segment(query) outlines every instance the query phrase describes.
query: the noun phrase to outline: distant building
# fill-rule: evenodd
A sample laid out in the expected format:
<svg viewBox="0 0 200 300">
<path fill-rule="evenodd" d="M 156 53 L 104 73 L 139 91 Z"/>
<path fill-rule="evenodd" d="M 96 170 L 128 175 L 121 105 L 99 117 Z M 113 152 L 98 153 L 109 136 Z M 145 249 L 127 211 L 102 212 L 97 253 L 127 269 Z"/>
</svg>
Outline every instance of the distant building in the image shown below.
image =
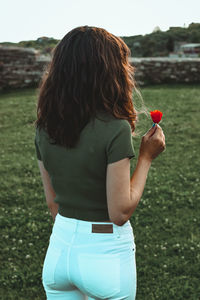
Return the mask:
<svg viewBox="0 0 200 300">
<path fill-rule="evenodd" d="M 195 57 L 199 57 L 200 55 L 200 43 L 191 43 L 189 44 L 185 44 L 180 46 L 180 51 L 186 56 Z"/>
<path fill-rule="evenodd" d="M 157 26 L 153 29 L 153 33 L 157 32 L 161 32 L 161 30 L 159 26 Z"/>
<path fill-rule="evenodd" d="M 179 42 L 175 42 L 174 52 L 171 52 L 169 55 L 169 57 L 195 57 L 200 57 L 200 43 L 195 43 Z"/>
<path fill-rule="evenodd" d="M 175 41 L 174 44 L 174 52 L 177 53 L 181 51 L 181 46 L 187 44 L 187 41 L 180 41 L 182 42 L 178 41 Z"/>
</svg>

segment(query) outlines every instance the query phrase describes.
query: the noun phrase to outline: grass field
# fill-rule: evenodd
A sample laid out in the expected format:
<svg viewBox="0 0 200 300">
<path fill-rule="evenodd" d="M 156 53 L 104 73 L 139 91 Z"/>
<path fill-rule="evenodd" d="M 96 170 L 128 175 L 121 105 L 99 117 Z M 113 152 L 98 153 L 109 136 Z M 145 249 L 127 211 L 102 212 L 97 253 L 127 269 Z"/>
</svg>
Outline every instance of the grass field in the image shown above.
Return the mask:
<svg viewBox="0 0 200 300">
<path fill-rule="evenodd" d="M 200 220 L 199 216 L 200 202 L 200 185 L 199 181 L 200 159 L 199 155 L 200 103 L 200 85 L 161 85 L 142 88 L 142 92 L 145 103 L 151 109 L 158 109 L 163 111 L 163 118 L 161 125 L 166 135 L 166 150 L 152 164 L 143 196 L 139 205 L 130 220 L 135 234 L 138 279 L 137 300 L 151 300 L 155 299 L 164 300 L 200 300 Z M 1 231 L 0 300 L 41 300 L 45 298 L 41 280 L 42 265 L 53 223 L 46 206 L 42 184 L 37 163 L 34 145 L 35 132 L 33 122 L 36 117 L 36 89 L 25 89 L 0 94 L 0 135 L 1 145 L 0 149 L 1 165 L 0 174 L 1 178 L 0 185 L 1 209 L 0 220 Z M 138 126 L 143 135 L 153 123 L 150 119 L 141 116 Z M 134 139 L 136 154 L 138 153 L 141 136 Z M 132 173 L 137 160 L 132 158 L 131 173 Z"/>
</svg>

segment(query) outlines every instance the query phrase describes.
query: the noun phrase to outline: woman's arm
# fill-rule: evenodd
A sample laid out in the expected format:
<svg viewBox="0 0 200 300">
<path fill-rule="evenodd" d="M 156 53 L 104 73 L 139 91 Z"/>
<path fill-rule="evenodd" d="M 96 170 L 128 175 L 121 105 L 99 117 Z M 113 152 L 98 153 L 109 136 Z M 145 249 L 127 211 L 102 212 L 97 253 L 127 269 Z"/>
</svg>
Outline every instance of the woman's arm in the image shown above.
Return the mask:
<svg viewBox="0 0 200 300">
<path fill-rule="evenodd" d="M 148 173 L 153 159 L 155 159 L 165 148 L 165 137 L 163 132 L 160 126 L 158 125 L 152 128 L 143 136 L 140 148 L 139 156 L 136 167 L 130 181 L 130 205 L 124 215 L 124 223 L 131 217 L 137 206 L 142 196 L 143 192 L 145 186 Z"/>
<path fill-rule="evenodd" d="M 44 167 L 43 162 L 39 160 L 38 159 L 38 163 L 40 171 L 43 184 L 45 194 L 47 205 L 49 209 L 53 219 L 54 222 L 56 216 L 58 212 L 58 204 L 54 202 L 56 195 L 51 184 L 50 178 L 48 173 Z"/>
<path fill-rule="evenodd" d="M 125 214 L 125 222 L 131 217 L 137 206 L 142 196 L 143 192 L 146 182 L 149 170 L 151 165 L 151 161 L 149 160 L 144 159 L 143 157 L 139 156 L 136 167 L 131 178 L 130 185 L 130 205 L 128 209 Z"/>
</svg>

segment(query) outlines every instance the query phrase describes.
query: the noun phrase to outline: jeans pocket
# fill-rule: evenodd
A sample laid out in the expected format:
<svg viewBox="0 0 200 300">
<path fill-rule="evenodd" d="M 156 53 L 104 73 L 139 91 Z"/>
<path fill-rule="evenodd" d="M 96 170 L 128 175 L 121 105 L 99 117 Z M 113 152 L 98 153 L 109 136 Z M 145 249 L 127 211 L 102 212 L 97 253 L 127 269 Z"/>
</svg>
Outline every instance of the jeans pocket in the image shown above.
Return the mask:
<svg viewBox="0 0 200 300">
<path fill-rule="evenodd" d="M 44 262 L 42 273 L 42 279 L 43 285 L 50 286 L 54 285 L 55 283 L 55 273 L 57 264 L 61 253 L 61 249 L 55 247 L 50 244 L 47 250 Z"/>
<path fill-rule="evenodd" d="M 106 299 L 120 292 L 120 259 L 119 254 L 94 254 L 84 253 L 79 255 L 78 260 L 80 271 L 83 286 L 85 290 L 91 294 L 91 296 L 100 298 L 106 297 Z"/>
</svg>

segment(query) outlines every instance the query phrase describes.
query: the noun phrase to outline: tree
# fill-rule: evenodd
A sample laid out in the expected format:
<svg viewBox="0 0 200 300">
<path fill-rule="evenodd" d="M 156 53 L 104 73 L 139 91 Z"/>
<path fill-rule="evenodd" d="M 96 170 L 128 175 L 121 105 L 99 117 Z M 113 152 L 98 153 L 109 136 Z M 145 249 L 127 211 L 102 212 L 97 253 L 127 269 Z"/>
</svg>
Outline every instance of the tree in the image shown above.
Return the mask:
<svg viewBox="0 0 200 300">
<path fill-rule="evenodd" d="M 174 41 L 172 37 L 173 36 L 169 36 L 169 37 L 166 44 L 166 48 L 169 52 L 173 52 L 174 48 Z"/>
</svg>

